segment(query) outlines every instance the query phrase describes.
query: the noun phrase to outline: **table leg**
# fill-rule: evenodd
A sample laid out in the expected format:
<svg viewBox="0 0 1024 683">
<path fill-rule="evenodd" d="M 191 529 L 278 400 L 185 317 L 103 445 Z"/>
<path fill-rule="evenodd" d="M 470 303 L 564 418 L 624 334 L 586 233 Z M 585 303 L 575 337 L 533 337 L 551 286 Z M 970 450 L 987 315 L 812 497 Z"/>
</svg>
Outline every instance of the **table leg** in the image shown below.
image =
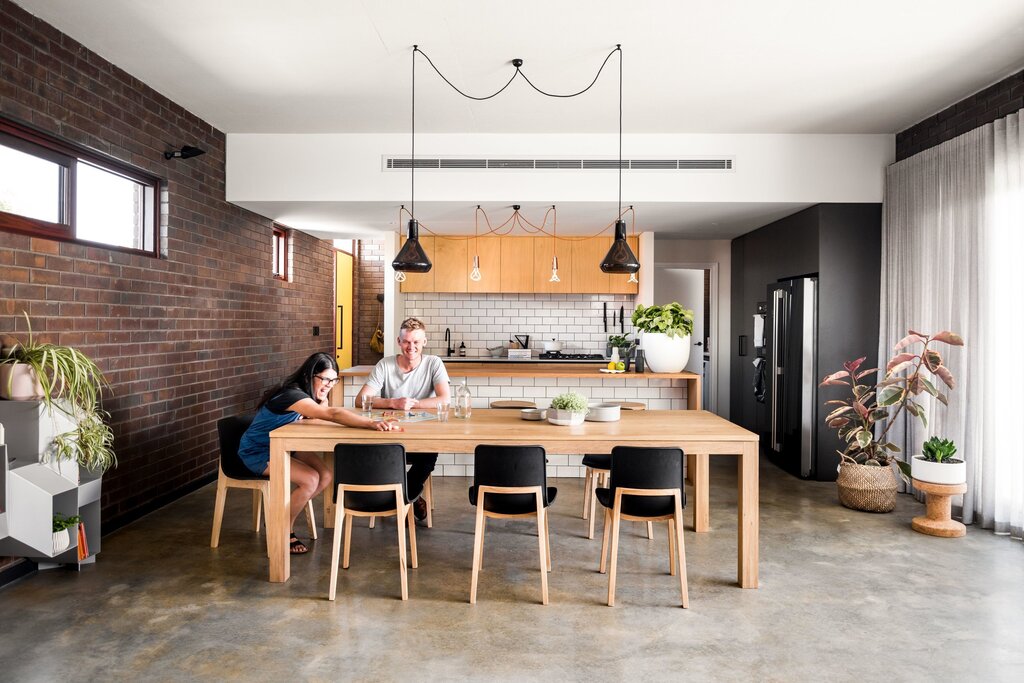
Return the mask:
<svg viewBox="0 0 1024 683">
<path fill-rule="evenodd" d="M 758 588 L 759 538 L 759 495 L 758 444 L 754 442 L 747 442 L 742 445 L 742 454 L 738 467 L 738 492 L 739 496 L 738 527 L 738 582 L 742 588 Z"/>
<path fill-rule="evenodd" d="M 687 410 L 702 410 L 702 380 L 699 376 L 688 381 Z"/>
<path fill-rule="evenodd" d="M 708 532 L 710 523 L 709 502 L 709 454 L 693 454 L 692 458 L 693 466 L 694 495 L 693 518 L 694 531 L 700 533 Z"/>
<path fill-rule="evenodd" d="M 333 482 L 332 485 L 323 491 L 324 521 L 324 526 L 325 530 L 334 527 L 335 507 L 333 503 L 333 490 L 336 486 Z M 333 454 L 320 454 L 328 456 L 324 458 L 325 466 L 329 470 L 333 476 L 334 464 Z"/>
<path fill-rule="evenodd" d="M 267 523 L 267 532 L 270 558 L 270 582 L 286 582 L 290 576 L 290 558 L 288 540 L 290 513 L 290 453 L 286 451 L 279 439 L 271 438 L 270 453 L 270 498 L 264 503 L 268 512 Z"/>
</svg>

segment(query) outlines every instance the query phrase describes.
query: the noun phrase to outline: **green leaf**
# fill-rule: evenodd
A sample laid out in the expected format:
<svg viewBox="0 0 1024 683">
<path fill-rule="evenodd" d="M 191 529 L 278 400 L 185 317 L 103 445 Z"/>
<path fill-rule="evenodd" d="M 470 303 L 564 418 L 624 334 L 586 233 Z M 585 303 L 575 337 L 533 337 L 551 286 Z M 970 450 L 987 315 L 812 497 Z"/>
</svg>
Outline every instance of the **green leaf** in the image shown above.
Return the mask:
<svg viewBox="0 0 1024 683">
<path fill-rule="evenodd" d="M 903 478 L 909 483 L 912 477 L 911 472 L 911 464 L 897 459 L 896 463 Z"/>
<path fill-rule="evenodd" d="M 861 430 L 857 435 L 857 443 L 860 448 L 865 449 L 871 444 L 872 440 L 871 434 L 865 430 Z"/>
<path fill-rule="evenodd" d="M 938 397 L 939 393 L 935 386 L 925 377 L 919 377 L 920 380 L 925 390 L 926 391 L 933 396 Z"/>
<path fill-rule="evenodd" d="M 881 407 L 893 405 L 900 402 L 903 398 L 905 392 L 901 387 L 890 385 L 882 389 L 878 395 L 877 405 Z"/>
</svg>

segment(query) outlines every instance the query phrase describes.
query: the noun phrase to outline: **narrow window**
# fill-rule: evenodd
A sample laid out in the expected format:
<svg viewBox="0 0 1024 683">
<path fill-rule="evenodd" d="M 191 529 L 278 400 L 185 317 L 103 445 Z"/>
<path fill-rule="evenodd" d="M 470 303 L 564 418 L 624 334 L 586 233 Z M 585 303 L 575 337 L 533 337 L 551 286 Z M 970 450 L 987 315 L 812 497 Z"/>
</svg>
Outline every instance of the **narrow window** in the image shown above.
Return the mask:
<svg viewBox="0 0 1024 683">
<path fill-rule="evenodd" d="M 286 229 L 281 226 L 275 224 L 273 227 L 273 264 L 272 271 L 275 278 L 283 280 L 288 280 L 288 234 Z"/>
</svg>

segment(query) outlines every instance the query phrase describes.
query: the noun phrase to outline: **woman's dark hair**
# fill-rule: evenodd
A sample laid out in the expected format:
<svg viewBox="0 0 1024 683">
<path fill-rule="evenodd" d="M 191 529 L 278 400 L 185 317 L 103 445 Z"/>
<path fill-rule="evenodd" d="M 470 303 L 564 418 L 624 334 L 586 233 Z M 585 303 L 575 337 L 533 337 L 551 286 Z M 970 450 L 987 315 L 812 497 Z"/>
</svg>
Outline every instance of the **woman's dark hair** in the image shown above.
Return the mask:
<svg viewBox="0 0 1024 683">
<path fill-rule="evenodd" d="M 279 384 L 273 387 L 264 394 L 257 409 L 264 405 L 279 392 L 287 388 L 296 388 L 313 397 L 313 377 L 326 369 L 332 369 L 336 372 L 340 371 L 334 357 L 326 353 L 318 352 L 308 357 L 299 368 Z"/>
</svg>

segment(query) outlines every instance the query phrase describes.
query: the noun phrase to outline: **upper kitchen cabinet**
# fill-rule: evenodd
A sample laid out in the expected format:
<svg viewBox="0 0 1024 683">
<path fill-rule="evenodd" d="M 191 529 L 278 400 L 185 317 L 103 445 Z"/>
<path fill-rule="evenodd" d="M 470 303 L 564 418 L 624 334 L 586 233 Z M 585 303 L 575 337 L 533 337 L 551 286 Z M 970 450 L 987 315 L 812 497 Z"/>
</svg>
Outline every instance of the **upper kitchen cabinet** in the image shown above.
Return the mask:
<svg viewBox="0 0 1024 683">
<path fill-rule="evenodd" d="M 608 274 L 609 284 L 608 293 L 615 293 L 636 294 L 638 291 L 638 282 L 629 282 L 629 274 Z M 627 236 L 627 242 L 634 254 L 639 260 L 638 239 L 636 236 Z M 604 255 L 600 257 L 603 259 Z"/>
<path fill-rule="evenodd" d="M 572 274 L 572 242 L 567 240 L 548 237 L 534 238 L 534 291 L 538 293 L 574 293 Z M 558 260 L 558 271 L 560 282 L 550 282 L 552 266 L 552 257 L 557 254 Z"/>
<path fill-rule="evenodd" d="M 406 272 L 406 280 L 402 282 L 400 288 L 402 292 L 428 292 L 439 291 L 435 289 L 435 275 L 438 270 L 438 263 L 436 259 L 435 242 L 435 237 L 431 235 L 421 235 L 419 237 L 419 242 L 434 266 L 426 273 L 418 273 Z"/>
<path fill-rule="evenodd" d="M 501 291 L 531 293 L 535 291 L 534 262 L 534 239 L 527 237 L 500 237 L 501 265 Z"/>
<path fill-rule="evenodd" d="M 501 292 L 501 262 L 500 237 L 488 236 L 467 241 L 466 263 L 467 273 L 472 271 L 474 256 L 478 256 L 481 279 L 477 281 L 469 280 L 467 274 L 467 288 L 463 290 L 452 290 L 485 293 L 494 293 Z"/>
<path fill-rule="evenodd" d="M 432 271 L 434 275 L 433 291 L 444 292 L 468 292 L 469 275 L 467 259 L 468 246 L 471 241 L 462 237 L 449 238 L 434 235 L 434 251 L 428 253 L 434 264 Z"/>
</svg>

